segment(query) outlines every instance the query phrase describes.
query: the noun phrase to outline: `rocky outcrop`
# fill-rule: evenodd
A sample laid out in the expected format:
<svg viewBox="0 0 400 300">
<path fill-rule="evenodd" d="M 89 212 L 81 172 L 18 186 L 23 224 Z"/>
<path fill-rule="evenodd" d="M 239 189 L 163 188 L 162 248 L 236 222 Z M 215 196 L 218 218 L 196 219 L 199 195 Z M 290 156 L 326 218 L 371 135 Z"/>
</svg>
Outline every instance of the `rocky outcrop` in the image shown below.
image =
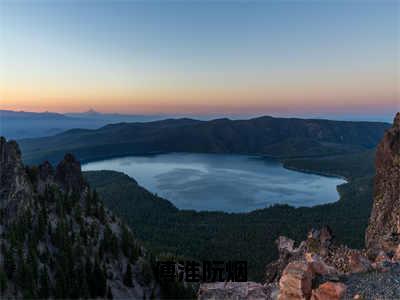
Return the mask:
<svg viewBox="0 0 400 300">
<path fill-rule="evenodd" d="M 366 244 L 369 254 L 372 258 L 378 254 L 380 250 L 384 250 L 386 253 L 393 254 L 400 243 L 400 113 L 397 113 L 392 127 L 385 134 L 376 151 L 376 170 L 373 207 L 368 227 L 366 233 Z"/>
<path fill-rule="evenodd" d="M 85 185 L 84 182 L 83 175 L 82 175 L 80 162 L 76 160 L 72 154 L 66 154 L 64 158 L 57 166 L 55 176 L 55 181 L 60 184 L 64 191 L 80 193 Z"/>
<path fill-rule="evenodd" d="M 23 165 L 18 144 L 13 141 L 8 142 L 1 136 L 0 141 L 0 299 L 29 298 L 112 298 L 139 299 L 159 298 L 160 291 L 152 270 L 152 266 L 144 249 L 135 239 L 130 229 L 104 206 L 97 195 L 84 181 L 80 163 L 71 154 L 67 154 L 54 170 L 50 162 L 45 162 L 37 167 Z"/>
<path fill-rule="evenodd" d="M 346 291 L 347 288 L 345 284 L 337 282 L 327 282 L 323 284 L 322 284 L 316 289 L 312 291 L 312 293 L 311 300 L 337 300 L 342 299 L 345 297 Z"/>
<path fill-rule="evenodd" d="M 301 242 L 299 247 L 295 247 L 294 241 L 286 237 L 281 236 L 276 241 L 280 255 L 278 260 L 268 265 L 266 271 L 267 281 L 264 285 L 255 283 L 209 283 L 200 285 L 199 299 L 254 299 L 253 295 L 261 295 L 259 299 L 287 299 L 337 300 L 352 297 L 357 294 L 361 294 L 368 284 L 372 284 L 373 280 L 368 281 L 361 279 L 367 274 L 375 274 L 375 283 L 381 278 L 385 278 L 396 288 L 396 292 L 388 295 L 397 295 L 397 291 L 400 287 L 395 278 L 400 272 L 396 271 L 390 276 L 392 270 L 398 270 L 400 266 L 396 259 L 396 253 L 391 259 L 382 249 L 374 261 L 369 260 L 365 250 L 352 249 L 344 245 L 336 245 L 333 240 L 332 230 L 326 227 L 319 230 L 314 228 L 310 230 L 305 241 Z M 380 285 L 377 294 L 382 295 L 386 289 Z M 270 274 L 276 274 L 272 282 L 268 281 Z M 247 292 L 247 286 L 251 287 L 252 293 Z M 355 287 L 353 282 L 357 282 L 361 286 Z M 348 294 L 348 284 L 352 285 Z M 373 294 L 373 288 L 367 287 L 372 290 L 369 294 Z"/>
<path fill-rule="evenodd" d="M 296 261 L 288 264 L 284 270 L 279 282 L 280 292 L 278 298 L 279 300 L 292 299 L 309 299 L 312 291 L 312 281 L 314 276 L 313 271 L 311 265 L 305 262 L 301 261 Z"/>
<path fill-rule="evenodd" d="M 20 212 L 20 209 L 26 206 L 29 196 L 32 192 L 32 188 L 27 177 L 26 171 L 22 163 L 21 154 L 18 144 L 14 141 L 6 141 L 4 137 L 0 137 L 0 207 L 2 210 L 2 217 L 6 219 Z"/>
<path fill-rule="evenodd" d="M 47 187 L 54 183 L 54 169 L 52 165 L 47 161 L 43 162 L 40 166 L 39 164 L 36 181 L 36 189 L 39 194 L 44 194 L 46 190 Z"/>
<path fill-rule="evenodd" d="M 296 248 L 294 246 L 294 241 L 284 236 L 280 236 L 275 242 L 277 246 L 279 255 L 278 259 L 270 263 L 266 266 L 266 270 L 265 274 L 266 282 L 269 283 L 278 282 L 285 268 L 290 262 L 298 260 L 304 256 L 305 250 L 305 243 L 300 244 L 300 246 Z"/>
</svg>

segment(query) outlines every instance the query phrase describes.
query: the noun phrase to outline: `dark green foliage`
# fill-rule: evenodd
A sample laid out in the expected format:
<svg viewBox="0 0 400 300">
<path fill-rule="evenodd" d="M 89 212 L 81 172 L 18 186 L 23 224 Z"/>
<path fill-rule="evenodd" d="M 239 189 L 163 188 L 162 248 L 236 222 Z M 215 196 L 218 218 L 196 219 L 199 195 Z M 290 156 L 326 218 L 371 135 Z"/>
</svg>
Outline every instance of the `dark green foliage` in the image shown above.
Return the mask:
<svg viewBox="0 0 400 300">
<path fill-rule="evenodd" d="M 89 282 L 89 288 L 92 299 L 93 298 L 99 297 L 104 298 L 107 289 L 106 280 L 105 270 L 101 267 L 97 259 L 96 258 L 92 272 L 90 273 Z"/>
<path fill-rule="evenodd" d="M 32 263 L 31 261 L 27 261 L 22 257 L 21 256 L 17 267 L 16 282 L 17 284 L 21 289 L 25 298 L 35 298 L 36 287 L 35 283 L 36 279 L 34 273 Z"/>
<path fill-rule="evenodd" d="M 97 207 L 97 216 L 100 221 L 104 224 L 105 224 L 106 218 L 105 210 L 103 205 L 101 202 Z"/>
<path fill-rule="evenodd" d="M 126 269 L 126 271 L 123 277 L 123 282 L 125 286 L 132 287 L 132 271 L 131 266 L 128 262 Z"/>
<path fill-rule="evenodd" d="M 2 295 L 7 288 L 7 277 L 6 273 L 2 270 L 0 268 L 0 295 Z"/>
<path fill-rule="evenodd" d="M 37 166 L 27 166 L 25 169 L 30 181 L 31 182 L 35 184 L 37 182 L 38 178 L 39 171 Z"/>
<path fill-rule="evenodd" d="M 132 234 L 125 225 L 122 226 L 121 241 L 121 248 L 124 254 L 124 255 L 128 257 L 131 263 L 135 263 L 140 254 L 140 248 L 136 243 L 132 235 Z"/>
<path fill-rule="evenodd" d="M 161 292 L 163 298 L 168 299 L 197 299 L 197 286 L 194 284 L 191 285 L 183 282 L 167 280 L 161 280 L 160 284 Z M 157 256 L 157 261 L 183 261 L 186 260 L 182 257 L 174 255 L 167 253 L 162 253 Z M 157 263 L 154 256 L 150 261 L 153 271 L 157 273 Z"/>
<path fill-rule="evenodd" d="M 102 240 L 100 246 L 104 251 L 111 252 L 114 257 L 117 257 L 119 248 L 118 241 L 117 237 L 114 235 L 109 226 L 106 226 L 104 231 L 104 235 Z"/>
<path fill-rule="evenodd" d="M 0 225 L 3 224 L 3 221 L 5 217 L 5 209 L 1 208 L 0 209 Z"/>
<path fill-rule="evenodd" d="M 37 232 L 38 236 L 36 237 L 40 240 L 43 237 L 46 232 L 48 223 L 48 217 L 47 206 L 46 202 L 42 197 L 41 202 L 41 207 L 40 212 L 38 218 L 38 223 Z"/>
<path fill-rule="evenodd" d="M 16 265 L 14 257 L 13 249 L 11 248 L 7 249 L 5 245 L 3 243 L 2 245 L 2 252 L 4 255 L 4 269 L 8 278 L 10 279 L 14 277 L 13 276 L 16 270 Z"/>
<path fill-rule="evenodd" d="M 111 299 L 109 300 L 113 299 L 113 297 L 112 292 L 110 287 L 108 287 L 107 294 L 107 299 Z"/>
<path fill-rule="evenodd" d="M 352 178 L 359 178 L 373 175 L 375 171 L 374 160 L 375 162 L 375 149 L 371 149 L 360 153 L 338 156 L 333 156 L 317 158 L 312 158 L 292 159 L 284 161 L 284 167 L 291 168 L 298 170 L 304 170 L 316 173 L 326 174 L 330 175 L 335 174 L 351 179 Z"/>
<path fill-rule="evenodd" d="M 64 272 L 63 271 L 60 267 L 58 267 L 55 273 L 55 283 L 54 294 L 55 298 L 67 298 L 68 296 L 68 291 L 69 293 L 67 279 Z"/>
<path fill-rule="evenodd" d="M 162 293 L 164 299 L 197 299 L 197 295 L 196 288 L 191 286 L 192 285 L 185 286 L 184 283 L 179 282 L 169 281 L 170 282 L 165 282 L 161 283 L 161 295 Z"/>
<path fill-rule="evenodd" d="M 87 267 L 81 264 L 77 269 L 77 274 L 79 279 L 79 283 L 78 288 L 79 286 L 80 295 L 84 298 L 89 298 L 90 294 L 88 283 L 89 279 L 88 281 Z"/>
<path fill-rule="evenodd" d="M 49 298 L 50 294 L 50 288 L 48 271 L 46 266 L 45 266 L 41 269 L 40 276 L 40 280 L 39 278 L 40 283 L 40 287 L 38 295 L 40 299 L 41 298 L 45 299 Z"/>
</svg>

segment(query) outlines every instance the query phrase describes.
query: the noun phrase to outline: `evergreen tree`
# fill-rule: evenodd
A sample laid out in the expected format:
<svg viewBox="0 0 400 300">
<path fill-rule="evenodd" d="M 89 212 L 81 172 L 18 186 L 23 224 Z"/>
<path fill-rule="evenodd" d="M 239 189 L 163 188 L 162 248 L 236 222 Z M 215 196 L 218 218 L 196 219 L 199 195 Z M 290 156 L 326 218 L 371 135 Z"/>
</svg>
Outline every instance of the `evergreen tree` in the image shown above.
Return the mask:
<svg viewBox="0 0 400 300">
<path fill-rule="evenodd" d="M 13 253 L 11 249 L 9 250 L 8 251 L 3 243 L 2 248 L 2 250 L 4 254 L 4 268 L 7 276 L 10 280 L 12 278 L 16 270 L 16 264 L 15 262 Z"/>
<path fill-rule="evenodd" d="M 131 287 L 133 286 L 132 279 L 132 273 L 131 266 L 128 262 L 127 266 L 126 271 L 123 277 L 123 282 L 125 286 Z"/>
<path fill-rule="evenodd" d="M 46 299 L 49 298 L 50 294 L 49 279 L 47 268 L 45 265 L 41 270 L 40 274 L 40 278 L 39 280 L 40 282 L 39 297 L 42 298 Z"/>
<path fill-rule="evenodd" d="M 113 299 L 113 297 L 112 292 L 110 287 L 108 287 L 107 294 L 107 299 Z"/>
<path fill-rule="evenodd" d="M 68 298 L 68 290 L 67 279 L 62 269 L 63 268 L 57 267 L 57 269 L 55 275 L 55 283 L 54 294 L 55 298 Z"/>
<path fill-rule="evenodd" d="M 4 293 L 7 288 L 7 276 L 5 272 L 1 269 L 0 270 L 0 295 L 4 294 Z"/>
<path fill-rule="evenodd" d="M 92 202 L 93 204 L 97 204 L 99 202 L 99 198 L 98 194 L 96 190 L 93 190 L 92 198 Z"/>
<path fill-rule="evenodd" d="M 42 239 L 46 231 L 47 221 L 48 223 L 47 209 L 43 203 L 41 206 L 41 209 L 38 218 L 38 240 Z"/>
<path fill-rule="evenodd" d="M 81 266 L 81 278 L 80 285 L 81 297 L 85 298 L 89 298 L 90 297 L 90 293 L 88 283 L 88 278 L 85 267 Z"/>
<path fill-rule="evenodd" d="M 23 258 L 21 258 L 18 265 L 17 274 L 17 284 L 21 289 L 23 293 L 24 298 L 35 298 L 35 290 L 36 292 L 35 284 L 35 280 L 32 269 L 32 265 L 28 262 L 25 262 Z"/>
<path fill-rule="evenodd" d="M 86 216 L 90 216 L 91 215 L 92 199 L 92 195 L 90 189 L 87 193 L 85 201 L 85 214 Z"/>
<path fill-rule="evenodd" d="M 101 267 L 99 263 L 98 259 L 96 259 L 95 262 L 92 275 L 92 293 L 94 297 L 98 296 L 99 297 L 104 297 L 106 293 L 106 287 L 107 289 L 106 282 L 106 278 L 104 270 Z"/>
<path fill-rule="evenodd" d="M 103 204 L 101 204 L 98 206 L 98 210 L 97 214 L 99 219 L 102 224 L 105 224 L 106 219 L 106 215 L 105 210 Z"/>
<path fill-rule="evenodd" d="M 121 244 L 122 250 L 125 255 L 125 256 L 130 257 L 130 252 L 132 245 L 133 239 L 128 229 L 124 224 L 122 227 L 121 242 Z"/>
</svg>

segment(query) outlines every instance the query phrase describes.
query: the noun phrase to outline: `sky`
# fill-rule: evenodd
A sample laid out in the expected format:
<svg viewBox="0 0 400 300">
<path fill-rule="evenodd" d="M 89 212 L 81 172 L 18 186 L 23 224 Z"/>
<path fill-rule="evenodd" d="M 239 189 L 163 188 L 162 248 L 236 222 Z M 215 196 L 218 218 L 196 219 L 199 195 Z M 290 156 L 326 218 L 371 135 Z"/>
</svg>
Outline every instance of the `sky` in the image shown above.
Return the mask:
<svg viewBox="0 0 400 300">
<path fill-rule="evenodd" d="M 400 110 L 400 1 L 137 1 L 8 1 L 1 0 L 0 8 L 0 109 L 69 112 L 83 111 L 92 108 L 102 112 L 158 114 L 236 114 L 241 115 L 280 114 L 303 115 L 311 114 L 340 115 L 393 115 L 394 110 Z"/>
</svg>

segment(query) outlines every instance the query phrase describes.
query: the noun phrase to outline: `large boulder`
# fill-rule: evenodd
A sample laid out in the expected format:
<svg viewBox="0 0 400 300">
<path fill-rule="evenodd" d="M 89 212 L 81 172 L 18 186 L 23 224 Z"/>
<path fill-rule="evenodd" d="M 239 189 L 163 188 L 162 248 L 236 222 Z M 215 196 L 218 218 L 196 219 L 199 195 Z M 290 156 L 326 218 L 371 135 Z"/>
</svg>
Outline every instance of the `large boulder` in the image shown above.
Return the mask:
<svg viewBox="0 0 400 300">
<path fill-rule="evenodd" d="M 301 261 L 296 261 L 288 264 L 283 273 L 279 282 L 280 291 L 278 299 L 282 300 L 293 299 L 309 299 L 312 289 L 313 272 L 311 266 L 307 262 Z"/>
<path fill-rule="evenodd" d="M 394 253 L 398 244 L 400 243 L 400 113 L 397 113 L 392 127 L 387 130 L 376 151 L 376 170 L 373 207 L 368 227 L 366 231 L 366 247 L 371 258 L 374 258 L 382 249 L 387 253 Z"/>
<path fill-rule="evenodd" d="M 306 250 L 306 245 L 303 241 L 298 248 L 294 247 L 294 241 L 284 236 L 280 236 L 275 242 L 277 246 L 279 255 L 278 259 L 270 263 L 266 266 L 265 277 L 267 283 L 278 282 L 285 268 L 290 262 L 302 259 Z"/>
<path fill-rule="evenodd" d="M 318 287 L 318 288 L 312 291 L 312 293 L 311 300 L 339 300 L 344 298 L 346 293 L 346 289 L 347 289 L 345 284 L 338 282 L 326 282 L 322 284 Z"/>
</svg>

